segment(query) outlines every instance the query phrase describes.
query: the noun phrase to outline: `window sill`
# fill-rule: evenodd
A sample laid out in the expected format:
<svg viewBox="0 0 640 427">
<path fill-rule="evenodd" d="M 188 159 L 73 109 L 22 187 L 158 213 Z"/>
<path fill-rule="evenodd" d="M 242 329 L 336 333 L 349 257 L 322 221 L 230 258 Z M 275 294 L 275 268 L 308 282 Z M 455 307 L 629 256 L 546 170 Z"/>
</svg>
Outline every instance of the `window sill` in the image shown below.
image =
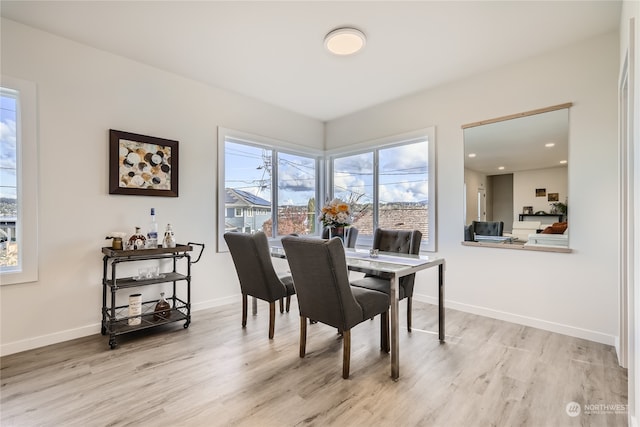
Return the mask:
<svg viewBox="0 0 640 427">
<path fill-rule="evenodd" d="M 567 247 L 557 246 L 533 246 L 518 242 L 512 243 L 503 242 L 501 243 L 479 242 L 471 241 L 464 241 L 460 243 L 464 246 L 495 248 L 504 249 L 545 252 L 567 253 L 571 253 L 573 250 Z"/>
</svg>

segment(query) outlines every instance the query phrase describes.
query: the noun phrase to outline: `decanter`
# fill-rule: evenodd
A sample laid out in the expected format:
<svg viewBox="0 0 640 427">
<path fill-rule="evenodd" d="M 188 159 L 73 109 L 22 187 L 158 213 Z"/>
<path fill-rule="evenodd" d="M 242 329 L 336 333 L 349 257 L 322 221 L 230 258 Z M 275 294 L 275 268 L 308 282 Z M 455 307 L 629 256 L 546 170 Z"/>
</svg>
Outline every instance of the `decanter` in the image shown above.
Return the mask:
<svg viewBox="0 0 640 427">
<path fill-rule="evenodd" d="M 141 227 L 135 227 L 135 233 L 129 238 L 128 243 L 128 249 L 143 249 L 145 248 L 146 238 L 140 231 Z"/>
<path fill-rule="evenodd" d="M 160 298 L 155 306 L 154 313 L 154 321 L 165 320 L 169 320 L 171 313 L 171 308 L 169 302 L 165 298 L 165 293 L 161 291 Z"/>
</svg>

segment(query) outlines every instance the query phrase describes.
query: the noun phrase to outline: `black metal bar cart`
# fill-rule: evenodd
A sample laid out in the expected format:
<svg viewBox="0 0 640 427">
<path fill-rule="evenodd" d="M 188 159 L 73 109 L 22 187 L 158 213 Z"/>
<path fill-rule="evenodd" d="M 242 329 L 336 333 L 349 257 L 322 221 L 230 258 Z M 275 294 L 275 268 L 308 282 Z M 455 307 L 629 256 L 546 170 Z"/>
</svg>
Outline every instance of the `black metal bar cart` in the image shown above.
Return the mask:
<svg viewBox="0 0 640 427">
<path fill-rule="evenodd" d="M 191 265 L 199 261 L 204 249 L 204 244 L 190 242 L 186 244 L 178 244 L 173 248 L 162 248 L 127 250 L 116 250 L 109 247 L 102 247 L 103 259 L 103 269 L 102 322 L 101 331 L 102 335 L 109 335 L 109 345 L 112 350 L 117 346 L 116 336 L 144 329 L 155 327 L 173 322 L 185 321 L 184 328 L 188 328 L 191 321 Z M 118 291 L 134 288 L 143 287 L 172 282 L 172 295 L 167 298 L 170 306 L 167 310 L 156 310 L 159 299 L 142 300 L 140 314 L 130 315 L 129 304 L 121 305 L 116 304 Z M 172 265 L 172 271 L 162 273 L 122 277 L 118 277 L 117 270 L 120 265 L 124 263 L 146 261 L 153 260 L 170 260 Z M 198 258 L 193 262 L 189 253 L 193 250 L 193 245 L 201 247 Z M 186 290 L 178 296 L 177 287 L 180 282 L 186 284 Z M 178 263 L 183 259 L 186 263 Z M 179 264 L 183 271 L 179 272 Z"/>
</svg>

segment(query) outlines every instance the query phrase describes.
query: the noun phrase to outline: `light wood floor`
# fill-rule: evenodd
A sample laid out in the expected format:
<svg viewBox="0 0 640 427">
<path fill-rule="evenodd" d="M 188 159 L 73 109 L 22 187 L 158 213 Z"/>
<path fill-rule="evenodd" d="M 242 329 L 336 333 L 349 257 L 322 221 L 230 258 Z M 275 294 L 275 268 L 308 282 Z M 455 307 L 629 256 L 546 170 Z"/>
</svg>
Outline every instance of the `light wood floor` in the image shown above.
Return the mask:
<svg viewBox="0 0 640 427">
<path fill-rule="evenodd" d="M 317 323 L 308 327 L 307 358 L 298 358 L 299 319 L 294 297 L 290 313 L 276 314 L 275 340 L 267 340 L 268 305 L 259 301 L 257 317 L 250 317 L 246 330 L 241 328 L 241 303 L 194 313 L 191 327 L 185 330 L 180 322 L 151 333 L 121 337 L 117 350 L 109 350 L 107 337 L 97 335 L 1 358 L 1 426 L 12 426 L 422 426 L 627 426 L 627 413 L 596 405 L 627 405 L 627 373 L 618 366 L 613 347 L 447 309 L 447 344 L 437 343 L 437 307 L 414 301 L 414 330 L 410 335 L 404 326 L 406 302 L 401 302 L 400 381 L 390 380 L 389 356 L 379 351 L 379 320 L 367 321 L 352 330 L 351 378 L 341 379 L 341 342 L 334 329 Z M 583 408 L 579 416 L 569 417 L 565 407 L 574 400 Z"/>
</svg>

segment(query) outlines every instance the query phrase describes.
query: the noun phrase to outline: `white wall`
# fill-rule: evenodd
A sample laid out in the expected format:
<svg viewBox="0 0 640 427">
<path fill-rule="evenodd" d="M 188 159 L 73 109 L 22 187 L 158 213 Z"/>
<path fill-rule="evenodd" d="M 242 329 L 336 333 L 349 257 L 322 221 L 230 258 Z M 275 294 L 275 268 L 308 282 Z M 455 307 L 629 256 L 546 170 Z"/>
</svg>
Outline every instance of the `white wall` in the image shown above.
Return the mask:
<svg viewBox="0 0 640 427">
<path fill-rule="evenodd" d="M 132 232 L 135 225 L 146 226 L 150 207 L 155 207 L 161 229 L 168 221 L 172 224 L 179 242 L 203 242 L 207 247 L 201 261 L 193 267 L 192 299 L 196 309 L 230 301 L 239 301 L 237 279 L 228 254 L 216 254 L 217 127 L 221 126 L 319 149 L 323 148 L 324 124 L 236 94 L 220 90 L 3 19 L 1 30 L 2 74 L 36 82 L 38 91 L 39 139 L 39 164 L 26 165 L 27 173 L 39 173 L 39 282 L 0 286 L 1 355 L 99 332 L 101 297 L 102 257 L 100 247 L 109 245 L 104 236 L 113 229 Z M 180 153 L 180 185 L 178 198 L 108 195 L 108 132 L 110 128 L 159 137 L 178 140 Z"/>
<path fill-rule="evenodd" d="M 460 81 L 402 98 L 328 123 L 326 131 L 327 149 L 361 142 L 428 126 L 436 126 L 438 173 L 438 254 L 446 258 L 446 302 L 451 307 L 613 344 L 617 335 L 617 212 L 617 102 L 616 84 L 618 72 L 619 34 L 613 33 Z M 463 124 L 554 105 L 573 101 L 570 111 L 569 192 L 572 254 L 521 251 L 461 246 L 463 234 Z M 437 284 L 435 273 L 419 274 L 416 287 L 417 298 L 436 302 Z"/>
<path fill-rule="evenodd" d="M 523 206 L 533 206 L 533 212 L 543 211 L 550 212 L 551 208 L 548 198 L 549 193 L 559 193 L 559 201 L 565 203 L 567 200 L 568 179 L 567 168 L 561 167 L 543 169 L 524 171 L 514 173 L 513 186 L 514 184 L 514 220 L 518 220 L 518 214 L 522 213 Z M 540 217 L 541 223 L 554 223 L 558 218 L 548 218 Z M 540 188 L 546 189 L 546 195 L 541 197 L 537 197 L 535 190 Z M 597 199 L 596 194 L 593 199 Z M 528 220 L 533 220 L 533 218 L 528 218 Z"/>
<path fill-rule="evenodd" d="M 478 219 L 478 189 L 483 188 L 488 192 L 487 176 L 476 171 L 466 169 L 464 172 L 465 183 L 466 187 L 466 218 L 463 222 L 464 225 L 469 225 L 473 221 Z"/>
</svg>

